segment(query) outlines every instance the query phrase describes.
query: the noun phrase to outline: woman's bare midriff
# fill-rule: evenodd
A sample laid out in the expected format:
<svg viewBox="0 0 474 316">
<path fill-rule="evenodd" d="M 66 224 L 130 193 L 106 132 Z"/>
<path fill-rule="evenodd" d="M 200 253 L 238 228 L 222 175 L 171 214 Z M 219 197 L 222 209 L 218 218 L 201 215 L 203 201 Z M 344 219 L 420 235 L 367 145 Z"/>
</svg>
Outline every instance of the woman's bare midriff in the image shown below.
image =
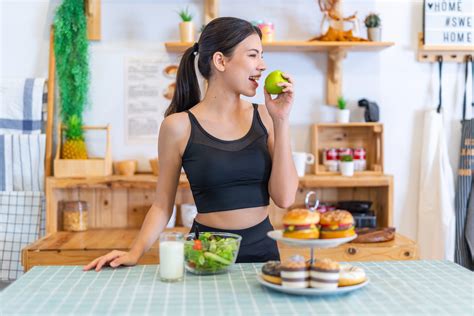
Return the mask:
<svg viewBox="0 0 474 316">
<path fill-rule="evenodd" d="M 222 229 L 236 230 L 248 228 L 256 225 L 262 222 L 268 215 L 268 206 L 261 206 L 263 207 L 258 207 L 241 209 L 208 213 L 198 213 L 195 219 L 200 224 L 211 227 Z"/>
</svg>

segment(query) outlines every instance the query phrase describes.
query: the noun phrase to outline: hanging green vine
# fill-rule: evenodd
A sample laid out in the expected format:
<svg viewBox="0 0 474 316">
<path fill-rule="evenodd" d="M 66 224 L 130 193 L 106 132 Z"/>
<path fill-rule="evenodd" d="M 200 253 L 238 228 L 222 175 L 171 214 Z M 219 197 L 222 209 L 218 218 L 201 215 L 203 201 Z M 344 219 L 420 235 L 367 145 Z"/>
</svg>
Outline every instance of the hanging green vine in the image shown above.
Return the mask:
<svg viewBox="0 0 474 316">
<path fill-rule="evenodd" d="M 86 104 L 87 100 L 89 84 L 89 70 L 87 28 L 87 23 L 84 11 L 84 0 L 64 0 L 57 10 L 54 20 L 54 46 L 60 98 L 60 113 L 61 119 L 68 127 L 72 116 L 76 122 L 77 127 L 77 119 L 79 119 L 79 125 L 82 126 L 82 113 Z M 77 130 L 72 133 L 66 129 L 66 138 L 83 139 L 82 128 L 79 128 L 81 135 L 77 135 Z"/>
</svg>

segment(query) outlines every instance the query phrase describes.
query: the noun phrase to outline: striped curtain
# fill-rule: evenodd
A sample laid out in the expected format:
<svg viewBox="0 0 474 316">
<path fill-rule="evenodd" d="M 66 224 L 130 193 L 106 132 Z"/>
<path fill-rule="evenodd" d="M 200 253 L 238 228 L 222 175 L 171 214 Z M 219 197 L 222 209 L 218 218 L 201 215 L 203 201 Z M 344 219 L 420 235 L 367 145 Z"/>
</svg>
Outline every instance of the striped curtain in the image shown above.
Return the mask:
<svg viewBox="0 0 474 316">
<path fill-rule="evenodd" d="M 474 271 L 474 203 L 472 199 L 474 187 L 473 183 L 474 179 L 474 117 L 471 113 L 471 119 L 466 119 L 466 93 L 469 70 L 469 60 L 466 60 L 465 82 L 466 81 L 464 96 L 463 113 L 460 156 L 455 203 L 456 219 L 456 233 L 455 256 L 455 262 L 473 271 Z M 474 113 L 474 101 L 471 105 Z M 471 72 L 474 72 L 473 68 Z"/>
<path fill-rule="evenodd" d="M 29 79 L 6 79 L 0 77 L 0 281 L 13 281 L 22 275 L 23 271 L 21 264 L 21 249 L 44 235 L 45 213 L 44 174 L 45 144 L 45 134 L 41 133 L 43 126 L 43 109 L 45 109 L 44 79 L 39 78 Z"/>
</svg>

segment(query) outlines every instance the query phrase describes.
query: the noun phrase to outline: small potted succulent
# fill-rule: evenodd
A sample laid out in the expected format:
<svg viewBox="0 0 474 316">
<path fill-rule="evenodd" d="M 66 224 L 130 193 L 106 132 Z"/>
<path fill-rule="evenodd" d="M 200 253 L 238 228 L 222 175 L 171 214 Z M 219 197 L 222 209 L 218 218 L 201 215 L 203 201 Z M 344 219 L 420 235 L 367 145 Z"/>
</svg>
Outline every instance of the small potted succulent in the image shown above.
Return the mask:
<svg viewBox="0 0 474 316">
<path fill-rule="evenodd" d="M 186 7 L 186 8 L 179 11 L 178 14 L 180 17 L 182 21 L 179 25 L 180 31 L 180 36 L 181 42 L 185 42 L 190 43 L 194 42 L 195 38 L 195 34 L 194 25 L 192 21 L 193 17 L 193 16 L 189 11 L 188 7 Z"/>
<path fill-rule="evenodd" d="M 352 155 L 342 155 L 340 159 L 340 169 L 342 176 L 345 176 L 350 177 L 354 175 L 354 163 Z"/>
<path fill-rule="evenodd" d="M 367 32 L 368 38 L 371 41 L 381 41 L 381 20 L 378 14 L 372 13 L 371 13 L 365 17 L 364 23 L 367 28 Z"/>
<path fill-rule="evenodd" d="M 337 123 L 349 123 L 350 115 L 350 110 L 345 107 L 347 107 L 347 103 L 345 99 L 342 96 L 338 98 L 338 106 L 337 117 L 336 119 Z"/>
</svg>

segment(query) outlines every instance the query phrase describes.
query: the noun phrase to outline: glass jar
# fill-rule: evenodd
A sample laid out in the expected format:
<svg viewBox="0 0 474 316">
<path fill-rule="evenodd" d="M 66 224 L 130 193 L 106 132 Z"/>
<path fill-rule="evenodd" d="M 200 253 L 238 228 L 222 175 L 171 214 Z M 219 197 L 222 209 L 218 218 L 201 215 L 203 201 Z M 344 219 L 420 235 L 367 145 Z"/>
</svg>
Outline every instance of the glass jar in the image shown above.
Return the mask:
<svg viewBox="0 0 474 316">
<path fill-rule="evenodd" d="M 63 230 L 68 231 L 73 231 L 77 232 L 82 231 L 86 231 L 88 228 L 88 213 L 87 202 L 83 201 L 62 201 L 62 212 L 63 226 Z"/>
</svg>

